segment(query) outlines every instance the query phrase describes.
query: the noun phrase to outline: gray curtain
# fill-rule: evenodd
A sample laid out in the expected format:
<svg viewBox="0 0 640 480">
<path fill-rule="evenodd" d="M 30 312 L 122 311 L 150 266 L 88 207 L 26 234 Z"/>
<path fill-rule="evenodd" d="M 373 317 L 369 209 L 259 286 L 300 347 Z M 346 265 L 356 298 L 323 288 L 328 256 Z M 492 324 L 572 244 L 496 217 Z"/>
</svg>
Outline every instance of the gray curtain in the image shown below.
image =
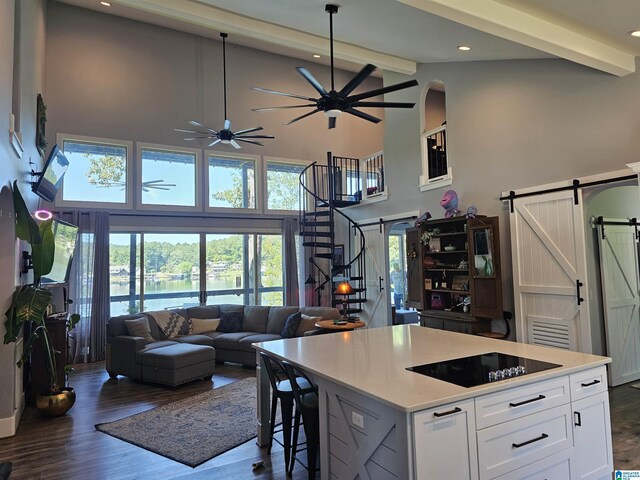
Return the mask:
<svg viewBox="0 0 640 480">
<path fill-rule="evenodd" d="M 298 266 L 298 254 L 297 241 L 299 230 L 299 222 L 297 217 L 285 217 L 283 220 L 283 229 L 285 260 L 284 282 L 285 290 L 284 305 L 296 306 L 300 305 L 300 300 Z"/>
<path fill-rule="evenodd" d="M 109 215 L 105 212 L 65 212 L 62 216 L 64 220 L 80 227 L 69 280 L 69 295 L 73 302 L 69 309 L 70 313 L 79 313 L 81 320 L 72 333 L 70 345 L 72 363 L 84 363 L 105 360 L 106 322 L 110 315 L 109 286 Z"/>
</svg>

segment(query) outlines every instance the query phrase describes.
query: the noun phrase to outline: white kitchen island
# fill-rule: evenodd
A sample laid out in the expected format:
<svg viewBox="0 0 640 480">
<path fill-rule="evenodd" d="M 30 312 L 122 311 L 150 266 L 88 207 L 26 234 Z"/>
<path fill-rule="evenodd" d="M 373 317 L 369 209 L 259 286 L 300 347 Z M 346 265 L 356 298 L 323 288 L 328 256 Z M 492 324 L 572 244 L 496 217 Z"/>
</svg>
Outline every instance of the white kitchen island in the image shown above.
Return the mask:
<svg viewBox="0 0 640 480">
<path fill-rule="evenodd" d="M 605 364 L 610 362 L 610 358 L 443 331 L 411 325 L 387 327 L 258 343 L 255 348 L 292 363 L 307 371 L 319 387 L 320 412 L 321 478 L 326 479 L 413 479 L 417 480 L 510 479 L 610 479 L 613 467 L 609 407 Z M 496 352 L 562 365 L 552 369 L 467 388 L 405 370 L 409 367 L 492 352 Z M 258 360 L 258 442 L 267 445 L 269 434 L 269 385 L 266 373 Z"/>
</svg>

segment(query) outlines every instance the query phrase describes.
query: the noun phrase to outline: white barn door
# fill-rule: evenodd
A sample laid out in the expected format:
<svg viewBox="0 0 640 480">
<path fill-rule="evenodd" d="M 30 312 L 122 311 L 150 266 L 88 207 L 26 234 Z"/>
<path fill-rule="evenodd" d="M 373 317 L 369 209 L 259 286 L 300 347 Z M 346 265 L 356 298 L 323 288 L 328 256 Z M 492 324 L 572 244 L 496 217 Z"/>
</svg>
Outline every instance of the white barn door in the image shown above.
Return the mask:
<svg viewBox="0 0 640 480">
<path fill-rule="evenodd" d="M 514 199 L 514 211 L 510 217 L 511 236 L 513 260 L 514 295 L 516 311 L 517 341 L 550 346 L 588 353 L 592 352 L 589 315 L 582 201 L 580 191 L 578 205 L 574 201 L 574 192 L 569 190 Z"/>
<path fill-rule="evenodd" d="M 389 294 L 387 290 L 389 284 L 388 275 L 386 271 L 385 246 L 385 237 L 384 232 L 381 232 L 379 225 L 362 228 L 365 239 L 365 244 L 366 292 L 367 300 L 362 307 L 361 317 L 367 324 L 369 328 L 374 327 L 387 326 L 391 324 L 388 311 L 389 307 Z"/>
<path fill-rule="evenodd" d="M 638 270 L 638 255 L 635 230 L 629 226 L 617 225 L 604 225 L 604 240 L 601 226 L 598 227 L 602 285 L 607 351 L 607 355 L 612 357 L 610 376 L 610 385 L 615 386 L 640 379 L 640 302 L 638 296 L 640 288 L 640 282 Z"/>
</svg>

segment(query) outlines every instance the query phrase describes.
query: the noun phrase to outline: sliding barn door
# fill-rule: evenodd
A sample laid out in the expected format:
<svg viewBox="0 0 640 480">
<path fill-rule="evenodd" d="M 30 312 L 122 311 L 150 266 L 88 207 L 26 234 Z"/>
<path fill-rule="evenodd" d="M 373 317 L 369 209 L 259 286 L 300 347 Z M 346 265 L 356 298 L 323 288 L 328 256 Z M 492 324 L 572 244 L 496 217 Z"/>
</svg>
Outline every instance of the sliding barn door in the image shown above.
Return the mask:
<svg viewBox="0 0 640 480">
<path fill-rule="evenodd" d="M 516 310 L 517 339 L 521 342 L 550 346 L 588 353 L 592 351 L 590 330 L 586 272 L 583 214 L 581 200 L 575 205 L 573 190 L 552 193 L 514 199 L 514 211 L 510 217 L 513 260 L 514 295 Z"/>
<path fill-rule="evenodd" d="M 618 225 L 605 225 L 603 238 L 603 227 L 599 225 L 599 246 L 601 269 L 602 288 L 607 350 L 607 355 L 612 358 L 610 377 L 610 385 L 615 386 L 640 379 L 640 302 L 638 296 L 640 285 L 638 269 L 638 254 L 634 227 Z"/>
<path fill-rule="evenodd" d="M 384 233 L 380 231 L 380 226 L 362 227 L 365 240 L 366 290 L 367 301 L 362 306 L 363 310 L 361 314 L 362 319 L 367 323 L 369 328 L 374 327 L 387 326 L 391 324 L 388 312 L 389 306 L 389 295 L 387 289 L 388 282 L 387 277 L 385 253 L 385 237 Z"/>
</svg>

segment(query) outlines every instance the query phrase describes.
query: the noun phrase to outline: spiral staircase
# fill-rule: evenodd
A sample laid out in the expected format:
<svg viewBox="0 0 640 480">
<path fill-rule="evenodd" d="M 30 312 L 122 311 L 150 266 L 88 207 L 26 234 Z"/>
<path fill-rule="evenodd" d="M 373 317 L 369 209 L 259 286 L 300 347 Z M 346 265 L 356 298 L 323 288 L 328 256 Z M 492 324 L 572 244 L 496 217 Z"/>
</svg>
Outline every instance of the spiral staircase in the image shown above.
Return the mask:
<svg viewBox="0 0 640 480">
<path fill-rule="evenodd" d="M 365 248 L 365 239 L 361 229 L 341 208 L 359 203 L 361 198 L 359 159 L 333 156 L 329 151 L 327 157 L 327 165 L 320 165 L 315 162 L 308 166 L 300 175 L 300 235 L 303 240 L 302 244 L 308 257 L 306 288 L 313 290 L 313 297 L 307 299 L 307 304 L 320 305 L 323 297 L 330 297 L 331 305 L 336 307 L 342 314 L 351 317 L 362 311 L 362 305 L 367 301 L 365 283 L 366 276 L 364 256 Z M 347 296 L 335 294 L 337 285 L 346 281 L 352 286 L 353 293 Z M 341 232 L 340 238 L 344 238 L 344 244 L 336 244 L 336 230 Z M 327 288 L 331 295 L 322 295 Z"/>
</svg>

